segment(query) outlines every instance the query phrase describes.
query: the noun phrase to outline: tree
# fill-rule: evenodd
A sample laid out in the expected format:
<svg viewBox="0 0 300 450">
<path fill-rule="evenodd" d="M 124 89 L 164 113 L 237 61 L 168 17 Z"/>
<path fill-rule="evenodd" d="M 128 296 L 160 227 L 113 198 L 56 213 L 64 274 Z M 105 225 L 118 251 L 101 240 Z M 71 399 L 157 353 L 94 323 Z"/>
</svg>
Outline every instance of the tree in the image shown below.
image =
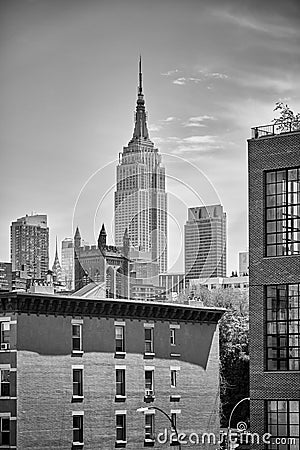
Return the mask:
<svg viewBox="0 0 300 450">
<path fill-rule="evenodd" d="M 293 131 L 300 130 L 300 113 L 295 114 L 289 107 L 288 105 L 283 103 L 284 102 L 276 102 L 275 106 L 274 111 L 280 111 L 280 114 L 279 118 L 273 119 L 273 121 L 279 131 Z"/>
</svg>

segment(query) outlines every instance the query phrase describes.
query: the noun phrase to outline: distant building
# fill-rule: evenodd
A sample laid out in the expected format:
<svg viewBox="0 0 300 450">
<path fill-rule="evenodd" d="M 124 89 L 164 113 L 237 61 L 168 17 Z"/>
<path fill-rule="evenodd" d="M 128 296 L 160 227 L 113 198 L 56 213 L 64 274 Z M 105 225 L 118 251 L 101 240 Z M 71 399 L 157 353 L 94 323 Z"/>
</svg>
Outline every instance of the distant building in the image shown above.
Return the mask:
<svg viewBox="0 0 300 450">
<path fill-rule="evenodd" d="M 57 241 L 57 237 L 56 240 L 56 246 L 55 257 L 54 262 L 52 268 L 52 274 L 54 281 L 58 284 L 62 284 L 63 282 L 63 277 L 62 270 L 58 255 Z"/>
<path fill-rule="evenodd" d="M 74 246 L 72 238 L 66 238 L 62 241 L 61 252 L 61 264 L 63 281 L 66 287 L 66 291 L 72 291 L 75 289 L 74 280 Z"/>
<path fill-rule="evenodd" d="M 188 219 L 184 227 L 185 251 L 185 274 L 186 280 L 198 278 L 223 277 L 226 276 L 227 240 L 226 219 L 226 214 L 223 210 L 223 205 L 212 205 L 208 206 L 188 208 Z"/>
<path fill-rule="evenodd" d="M 11 227 L 11 253 L 12 271 L 24 271 L 29 277 L 37 279 L 45 279 L 49 268 L 49 229 L 47 226 L 47 215 L 39 215 L 26 216 L 13 221 Z"/>
<path fill-rule="evenodd" d="M 128 229 L 128 235 L 133 246 L 138 250 L 151 252 L 152 261 L 158 263 L 160 272 L 165 272 L 167 268 L 167 194 L 165 190 L 165 169 L 161 163 L 161 156 L 149 136 L 142 83 L 142 72 L 140 59 L 138 94 L 135 117 L 135 124 L 132 139 L 119 155 L 119 163 L 117 167 L 117 185 L 114 202 L 115 216 L 115 244 L 121 248 L 125 229 Z"/>
<path fill-rule="evenodd" d="M 4 262 L 0 262 L 0 291 L 11 291 L 12 289 L 12 264 L 10 263 Z"/>
<path fill-rule="evenodd" d="M 283 129 L 278 129 L 276 124 L 254 128 L 252 138 L 248 140 L 249 182 L 249 205 L 250 317 L 250 392 L 251 404 L 250 413 L 251 431 L 261 437 L 269 433 L 269 449 L 299 449 L 300 401 L 300 336 L 299 332 L 300 302 L 300 130 L 292 131 L 291 123 L 286 123 Z M 266 445 L 261 440 L 256 449 L 265 449 Z"/>
<path fill-rule="evenodd" d="M 243 252 L 239 252 L 239 276 L 242 276 L 249 275 L 249 252 L 247 251 Z"/>
<path fill-rule="evenodd" d="M 176 299 L 177 299 L 178 295 L 184 292 L 185 288 L 185 274 L 182 272 L 176 272 L 172 273 L 170 272 L 166 272 L 168 273 L 159 274 L 159 286 L 163 288 L 163 292 L 167 295 L 169 300 Z"/>
<path fill-rule="evenodd" d="M 74 237 L 74 260 L 75 282 L 75 291 L 92 282 L 101 283 L 106 282 L 107 297 L 116 298 L 128 298 L 130 289 L 129 286 L 129 261 L 128 257 L 129 249 L 129 239 L 126 229 L 123 238 L 123 247 L 120 249 L 115 246 L 107 245 L 106 238 L 107 237 L 104 225 L 103 225 L 98 238 L 98 245 L 81 247 L 81 237 L 78 226 Z"/>
<path fill-rule="evenodd" d="M 215 438 L 215 446 L 206 444 L 202 448 L 215 448 L 219 438 L 219 353 L 218 322 L 225 310 L 218 308 L 198 308 L 182 305 L 112 299 L 100 299 L 42 294 L 18 293 L 1 293 L 0 298 L 0 354 L 1 388 L 0 396 L 1 448 L 68 450 L 72 448 L 101 449 L 127 448 L 137 450 L 150 446 L 155 449 L 164 447 L 158 441 L 158 435 L 166 436 L 169 448 L 170 437 L 173 432 L 168 419 L 158 410 L 136 411 L 142 407 L 157 406 L 171 416 L 179 432 L 201 438 L 204 433 L 212 433 Z M 193 450 L 196 445 L 188 440 L 184 448 Z"/>
<path fill-rule="evenodd" d="M 227 289 L 238 289 L 243 291 L 249 289 L 249 276 L 245 276 L 237 277 L 217 277 L 207 278 L 189 279 L 189 288 L 192 292 L 197 286 L 201 286 L 209 290 L 220 289 L 218 288 Z"/>
</svg>

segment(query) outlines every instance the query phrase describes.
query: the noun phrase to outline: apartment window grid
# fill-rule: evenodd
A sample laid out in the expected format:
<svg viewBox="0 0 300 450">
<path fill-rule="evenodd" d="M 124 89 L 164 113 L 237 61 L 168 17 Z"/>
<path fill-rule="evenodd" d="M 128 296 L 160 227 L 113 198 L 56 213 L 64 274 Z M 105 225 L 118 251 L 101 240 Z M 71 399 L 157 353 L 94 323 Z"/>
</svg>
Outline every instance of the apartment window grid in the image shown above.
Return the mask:
<svg viewBox="0 0 300 450">
<path fill-rule="evenodd" d="M 0 417 L 0 446 L 10 445 L 10 417 Z"/>
<path fill-rule="evenodd" d="M 148 414 L 150 413 L 146 414 L 145 415 L 145 441 L 149 442 L 150 441 L 154 441 L 155 437 L 155 426 L 154 428 L 155 422 L 155 415 L 153 414 Z"/>
<path fill-rule="evenodd" d="M 267 432 L 272 435 L 270 439 L 271 443 L 267 447 L 269 450 L 288 450 L 299 449 L 299 431 L 300 417 L 299 412 L 300 404 L 300 400 L 266 400 L 266 412 Z M 275 441 L 280 437 L 280 443 Z M 296 440 L 293 443 L 292 439 Z"/>
<path fill-rule="evenodd" d="M 266 287 L 266 369 L 270 371 L 300 371 L 300 284 L 289 284 L 287 285 L 272 285 Z"/>
<path fill-rule="evenodd" d="M 77 351 L 82 351 L 82 324 L 72 324 L 72 351 L 76 352 Z"/>
<path fill-rule="evenodd" d="M 177 413 L 175 412 L 171 412 L 172 427 L 175 432 L 175 429 L 177 429 Z"/>
<path fill-rule="evenodd" d="M 145 328 L 144 333 L 145 331 L 145 353 L 153 353 L 154 348 L 153 343 L 153 328 Z"/>
<path fill-rule="evenodd" d="M 75 368 L 77 369 L 73 369 L 73 396 L 80 397 L 84 396 L 83 395 L 83 369 L 81 368 Z"/>
<path fill-rule="evenodd" d="M 118 441 L 125 442 L 126 440 L 126 414 L 122 413 L 118 413 L 117 415 L 116 413 L 116 439 L 117 443 Z"/>
<path fill-rule="evenodd" d="M 125 348 L 124 329 L 125 327 L 122 325 L 116 325 L 115 328 L 115 351 L 118 352 L 125 352 Z"/>
<path fill-rule="evenodd" d="M 1 374 L 1 397 L 5 397 L 10 396 L 10 370 L 8 369 L 2 369 L 0 370 Z"/>
<path fill-rule="evenodd" d="M 145 370 L 145 390 L 146 394 L 153 395 L 154 391 L 154 370 Z"/>
<path fill-rule="evenodd" d="M 80 444 L 84 445 L 83 444 L 83 418 L 84 416 L 80 414 L 73 414 L 73 443 Z"/>
<path fill-rule="evenodd" d="M 119 396 L 125 396 L 125 369 L 116 369 L 116 395 Z"/>
<path fill-rule="evenodd" d="M 176 335 L 175 328 L 170 328 L 170 343 L 172 346 L 176 345 Z"/>
<path fill-rule="evenodd" d="M 265 256 L 300 255 L 300 167 L 270 171 L 265 173 Z"/>
<path fill-rule="evenodd" d="M 1 321 L 0 326 L 1 326 L 0 335 L 0 349 L 9 349 L 10 343 L 10 323 L 7 321 Z"/>
<path fill-rule="evenodd" d="M 177 385 L 177 370 L 175 369 L 171 369 L 170 373 L 170 377 L 171 387 L 175 388 Z"/>
</svg>

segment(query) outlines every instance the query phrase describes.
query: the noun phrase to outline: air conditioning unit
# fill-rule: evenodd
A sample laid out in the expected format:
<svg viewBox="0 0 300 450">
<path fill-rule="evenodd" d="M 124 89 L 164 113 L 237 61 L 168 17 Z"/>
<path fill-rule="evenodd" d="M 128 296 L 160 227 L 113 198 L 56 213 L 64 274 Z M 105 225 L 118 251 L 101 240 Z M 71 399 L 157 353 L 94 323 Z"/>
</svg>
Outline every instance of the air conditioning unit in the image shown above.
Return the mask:
<svg viewBox="0 0 300 450">
<path fill-rule="evenodd" d="M 10 348 L 10 344 L 8 343 L 1 343 L 1 350 L 8 350 Z"/>
<path fill-rule="evenodd" d="M 146 389 L 145 392 L 145 397 L 152 397 L 154 394 L 153 390 L 150 389 Z"/>
</svg>

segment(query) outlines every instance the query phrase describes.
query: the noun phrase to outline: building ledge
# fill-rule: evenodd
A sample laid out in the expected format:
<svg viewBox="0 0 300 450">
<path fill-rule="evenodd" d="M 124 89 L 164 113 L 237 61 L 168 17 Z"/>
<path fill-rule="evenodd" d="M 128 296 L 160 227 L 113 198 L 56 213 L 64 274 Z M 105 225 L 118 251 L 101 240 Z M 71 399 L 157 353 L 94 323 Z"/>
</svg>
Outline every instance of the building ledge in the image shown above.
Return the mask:
<svg viewBox="0 0 300 450">
<path fill-rule="evenodd" d="M 76 357 L 82 357 L 84 352 L 82 351 L 72 350 L 71 355 L 71 356 Z"/>
<path fill-rule="evenodd" d="M 83 401 L 84 400 L 84 396 L 73 395 L 72 398 L 72 402 L 74 403 L 78 402 L 78 403 Z"/>
<path fill-rule="evenodd" d="M 153 359 L 155 357 L 155 353 L 153 352 L 145 352 L 144 355 L 144 359 Z"/>
<path fill-rule="evenodd" d="M 115 398 L 115 402 L 125 402 L 127 397 L 125 396 L 127 395 L 116 395 Z"/>
<path fill-rule="evenodd" d="M 115 441 L 115 448 L 124 448 L 126 447 L 127 441 Z"/>
<path fill-rule="evenodd" d="M 118 359 L 124 359 L 126 356 L 126 352 L 124 352 L 116 351 L 114 357 Z"/>
<path fill-rule="evenodd" d="M 153 302 L 118 299 L 94 299 L 46 294 L 35 294 L 19 292 L 11 292 L 9 293 L 0 293 L 0 312 L 6 314 L 18 313 L 29 314 L 50 315 L 55 316 L 59 315 L 66 316 L 94 317 L 115 318 L 125 317 L 129 319 L 146 319 L 153 318 L 156 320 L 168 320 L 192 323 L 199 322 L 211 324 L 216 324 L 225 312 L 226 308 L 208 307 L 198 307 L 180 304 L 176 304 L 161 302 Z"/>
</svg>

